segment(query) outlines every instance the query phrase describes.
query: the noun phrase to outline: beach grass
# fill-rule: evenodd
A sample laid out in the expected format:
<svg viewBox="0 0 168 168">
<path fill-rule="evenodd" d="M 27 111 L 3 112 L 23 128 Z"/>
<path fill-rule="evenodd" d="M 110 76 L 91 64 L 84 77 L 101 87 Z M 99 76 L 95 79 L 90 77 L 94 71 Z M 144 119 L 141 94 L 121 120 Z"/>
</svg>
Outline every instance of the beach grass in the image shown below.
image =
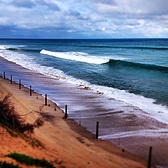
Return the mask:
<svg viewBox="0 0 168 168">
<path fill-rule="evenodd" d="M 31 157 L 24 154 L 17 153 L 13 152 L 15 153 L 11 153 L 7 155 L 4 156 L 9 157 L 21 163 L 32 166 L 34 165 L 37 166 L 44 167 L 49 168 L 47 167 L 54 168 L 55 168 L 52 164 L 45 160 L 35 159 Z"/>
</svg>

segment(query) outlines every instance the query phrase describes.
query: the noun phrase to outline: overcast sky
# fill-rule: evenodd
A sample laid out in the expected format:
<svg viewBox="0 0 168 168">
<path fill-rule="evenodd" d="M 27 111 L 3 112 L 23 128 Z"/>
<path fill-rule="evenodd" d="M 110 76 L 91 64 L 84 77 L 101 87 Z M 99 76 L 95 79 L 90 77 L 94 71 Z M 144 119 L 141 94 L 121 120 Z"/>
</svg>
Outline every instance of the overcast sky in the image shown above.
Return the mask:
<svg viewBox="0 0 168 168">
<path fill-rule="evenodd" d="M 146 37 L 153 38 L 168 38 L 168 0 L 0 0 L 0 38 L 142 38 Z"/>
</svg>

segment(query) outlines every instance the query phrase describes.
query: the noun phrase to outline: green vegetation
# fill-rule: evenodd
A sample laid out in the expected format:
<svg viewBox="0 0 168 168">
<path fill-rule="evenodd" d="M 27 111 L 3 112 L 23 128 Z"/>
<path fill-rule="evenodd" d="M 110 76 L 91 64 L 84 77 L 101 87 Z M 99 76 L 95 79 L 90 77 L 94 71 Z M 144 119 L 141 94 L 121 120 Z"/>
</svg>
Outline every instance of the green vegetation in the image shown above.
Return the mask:
<svg viewBox="0 0 168 168">
<path fill-rule="evenodd" d="M 5 162 L 0 162 L 0 168 L 19 168 L 19 166 L 17 165 L 13 165 L 13 163 L 10 164 Z"/>
<path fill-rule="evenodd" d="M 39 166 L 47 168 L 55 168 L 53 165 L 45 160 L 43 160 L 35 159 L 31 157 L 24 154 L 15 153 L 11 153 L 5 156 L 8 157 L 15 159 L 15 160 L 20 162 L 21 163 L 28 165 L 30 165 L 33 166 L 31 165 Z"/>
</svg>

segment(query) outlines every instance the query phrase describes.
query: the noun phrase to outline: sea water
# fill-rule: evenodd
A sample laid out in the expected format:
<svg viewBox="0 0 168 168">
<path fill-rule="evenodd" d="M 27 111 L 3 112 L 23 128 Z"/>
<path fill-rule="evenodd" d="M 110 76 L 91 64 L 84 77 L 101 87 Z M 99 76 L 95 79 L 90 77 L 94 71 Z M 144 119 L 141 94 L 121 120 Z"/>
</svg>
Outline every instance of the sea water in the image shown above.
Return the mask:
<svg viewBox="0 0 168 168">
<path fill-rule="evenodd" d="M 117 99 L 130 104 L 135 105 L 144 110 L 148 110 L 152 112 L 152 104 L 158 110 L 165 112 L 168 101 L 167 99 L 168 95 L 168 39 L 115 39 L 109 40 L 104 40 L 0 40 L 0 56 L 6 59 L 22 66 L 23 67 L 46 75 L 62 77 L 77 84 L 86 86 L 99 91 L 109 97 Z M 148 102 L 147 107 L 144 107 L 143 101 Z M 133 103 L 132 100 L 134 96 Z"/>
<path fill-rule="evenodd" d="M 119 136 L 124 137 L 133 136 L 138 134 L 139 130 L 131 127 L 127 130 L 121 130 L 118 123 L 117 132 L 120 128 L 120 135 L 116 134 L 112 120 L 114 114 L 119 115 L 127 122 L 123 116 L 136 115 L 136 120 L 139 116 L 147 117 L 160 123 L 168 124 L 168 39 L 100 39 L 62 40 L 34 39 L 30 40 L 8 39 L 0 39 L 0 56 L 22 67 L 19 71 L 7 67 L 6 71 L 15 71 L 19 76 L 19 72 L 24 71 L 24 68 L 32 72 L 40 75 L 39 82 L 36 82 L 36 88 L 40 93 L 44 88 L 48 87 L 48 94 L 51 99 L 55 101 L 63 107 L 62 101 L 70 106 L 69 117 L 78 121 L 80 120 L 90 130 L 94 132 L 92 121 L 100 120 L 103 124 L 101 134 L 103 139 L 114 139 Z M 152 131 L 148 129 L 141 131 L 139 135 L 142 136 L 149 135 L 154 136 L 158 133 L 163 132 L 162 128 L 158 128 Z M 2 63 L 0 69 L 2 75 L 5 67 Z M 27 85 L 29 80 L 36 81 L 31 76 L 27 77 Z M 55 99 L 55 89 L 59 94 L 59 98 Z M 64 83 L 55 86 L 54 82 L 59 81 Z M 45 83 L 45 78 L 50 79 Z M 143 125 L 139 124 L 139 129 Z"/>
</svg>

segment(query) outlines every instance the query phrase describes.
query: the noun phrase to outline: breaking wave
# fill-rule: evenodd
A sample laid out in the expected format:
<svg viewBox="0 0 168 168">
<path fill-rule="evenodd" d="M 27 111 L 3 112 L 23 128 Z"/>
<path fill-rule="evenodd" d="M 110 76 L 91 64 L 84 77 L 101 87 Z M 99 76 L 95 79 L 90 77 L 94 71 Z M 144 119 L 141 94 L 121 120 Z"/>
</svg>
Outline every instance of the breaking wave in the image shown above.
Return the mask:
<svg viewBox="0 0 168 168">
<path fill-rule="evenodd" d="M 89 63 L 94 64 L 100 64 L 107 63 L 109 60 L 109 58 L 101 57 L 103 58 L 95 56 L 90 56 L 89 54 L 81 52 L 55 52 L 44 50 L 43 50 L 39 53 L 44 54 L 60 58 L 72 60 L 76 61 Z"/>
</svg>

